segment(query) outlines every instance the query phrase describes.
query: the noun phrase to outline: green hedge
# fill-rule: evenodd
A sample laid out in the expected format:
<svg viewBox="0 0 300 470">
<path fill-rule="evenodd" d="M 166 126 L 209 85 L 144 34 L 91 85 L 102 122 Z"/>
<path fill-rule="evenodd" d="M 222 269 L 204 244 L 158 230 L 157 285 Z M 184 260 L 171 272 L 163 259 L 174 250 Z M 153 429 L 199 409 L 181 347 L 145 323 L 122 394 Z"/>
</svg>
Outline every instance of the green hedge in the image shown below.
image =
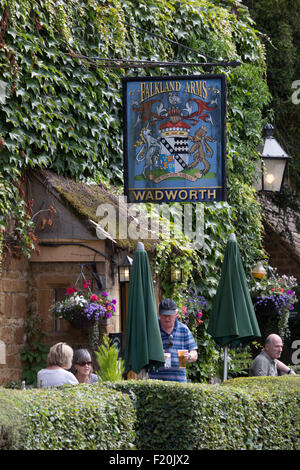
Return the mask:
<svg viewBox="0 0 300 470">
<path fill-rule="evenodd" d="M 260 378 L 238 379 L 227 382 L 221 386 L 197 384 L 179 384 L 172 382 L 146 381 L 129 381 L 110 385 L 121 391 L 134 392 L 137 416 L 136 430 L 137 436 L 136 449 L 151 450 L 178 450 L 207 449 L 211 450 L 274 449 L 300 449 L 299 433 L 300 377 L 276 377 L 272 378 Z"/>
<path fill-rule="evenodd" d="M 78 386 L 67 386 L 56 389 L 41 390 L 35 389 L 25 391 L 0 389 L 0 449 L 45 450 L 76 450 L 96 450 L 129 449 L 133 448 L 135 414 L 132 403 L 129 397 L 116 391 L 97 385 L 82 385 Z"/>
<path fill-rule="evenodd" d="M 69 386 L 57 389 L 43 390 L 32 389 L 27 391 L 0 389 L 0 449 L 24 449 L 43 450 L 76 449 L 127 450 L 131 449 L 144 450 L 198 450 L 202 449 L 215 450 L 276 450 L 300 450 L 300 377 L 254 377 L 230 380 L 220 386 L 201 384 L 185 384 L 147 380 L 118 382 L 101 385 L 89 385 Z"/>
</svg>

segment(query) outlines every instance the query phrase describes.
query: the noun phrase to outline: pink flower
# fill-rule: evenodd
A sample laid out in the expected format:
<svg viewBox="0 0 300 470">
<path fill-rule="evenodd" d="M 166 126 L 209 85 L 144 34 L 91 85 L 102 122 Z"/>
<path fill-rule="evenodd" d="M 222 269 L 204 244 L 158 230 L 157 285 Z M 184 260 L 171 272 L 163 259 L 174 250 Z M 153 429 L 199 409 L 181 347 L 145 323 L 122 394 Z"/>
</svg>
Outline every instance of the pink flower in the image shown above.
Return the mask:
<svg viewBox="0 0 300 470">
<path fill-rule="evenodd" d="M 97 301 L 98 299 L 97 295 L 93 294 L 90 298 L 91 301 Z"/>
<path fill-rule="evenodd" d="M 66 295 L 71 295 L 75 293 L 76 292 L 77 292 L 76 286 L 75 288 L 74 286 L 70 288 L 67 288 L 66 293 Z"/>
<path fill-rule="evenodd" d="M 182 311 L 183 314 L 186 314 L 187 312 L 187 307 L 185 306 L 183 306 Z"/>
<path fill-rule="evenodd" d="M 280 292 L 284 292 L 284 289 L 282 288 L 281 287 Z"/>
</svg>

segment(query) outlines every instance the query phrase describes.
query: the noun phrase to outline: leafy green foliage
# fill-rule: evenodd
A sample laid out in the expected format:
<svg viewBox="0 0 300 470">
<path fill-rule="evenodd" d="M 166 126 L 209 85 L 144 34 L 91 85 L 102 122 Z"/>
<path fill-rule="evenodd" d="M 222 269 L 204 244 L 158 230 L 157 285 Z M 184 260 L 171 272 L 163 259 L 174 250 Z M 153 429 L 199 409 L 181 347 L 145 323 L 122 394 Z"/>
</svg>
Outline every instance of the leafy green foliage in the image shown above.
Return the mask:
<svg viewBox="0 0 300 470">
<path fill-rule="evenodd" d="M 22 378 L 26 383 L 26 385 L 32 385 L 36 386 L 37 382 L 37 372 L 45 367 L 47 361 L 48 349 L 42 340 L 44 334 L 42 330 L 42 321 L 39 315 L 29 311 L 25 321 L 25 327 L 26 341 L 21 353 L 21 360 L 23 365 Z"/>
<path fill-rule="evenodd" d="M 48 348 L 41 342 L 34 342 L 31 344 L 26 344 L 21 353 L 21 359 L 24 364 L 22 375 L 22 380 L 26 380 L 25 381 L 27 385 L 36 385 L 37 376 L 37 372 L 43 368 L 46 364 L 48 352 Z"/>
<path fill-rule="evenodd" d="M 111 381 L 117 381 L 122 379 L 122 376 L 125 370 L 124 363 L 123 359 L 119 358 L 119 350 L 116 345 L 113 344 L 108 335 L 104 334 L 101 345 L 95 353 L 98 365 L 100 369 L 97 373 L 100 382 Z"/>
<path fill-rule="evenodd" d="M 134 391 L 137 415 L 136 431 L 137 435 L 137 449 L 150 450 L 198 450 L 202 449 L 219 450 L 300 449 L 299 426 L 300 377 L 287 378 L 279 377 L 265 378 L 237 379 L 225 382 L 222 386 L 202 385 L 155 381 L 129 381 L 114 384 L 114 388 L 124 392 Z"/>
<path fill-rule="evenodd" d="M 149 35 L 147 30 L 188 47 L 198 49 L 205 56 L 236 58 L 245 62 L 243 66 L 230 72 L 216 68 L 215 72 L 225 72 L 229 80 L 229 160 L 233 161 L 231 147 L 234 153 L 234 171 L 244 170 L 241 176 L 249 181 L 249 148 L 253 155 L 261 127 L 261 111 L 268 98 L 263 76 L 263 53 L 250 19 L 245 11 L 241 17 L 237 17 L 228 10 L 207 1 L 190 0 L 170 2 L 166 0 L 131 2 L 123 0 L 109 2 L 79 1 L 54 3 L 47 1 L 18 0 L 7 6 L 6 0 L 1 0 L 0 7 L 3 12 L 2 31 L 3 46 L 0 52 L 0 65 L 6 88 L 5 104 L 0 110 L 1 160 L 0 171 L 5 177 L 10 175 L 12 166 L 17 172 L 22 173 L 29 168 L 48 167 L 61 174 L 78 179 L 92 179 L 100 182 L 104 176 L 117 181 L 122 181 L 122 145 L 121 78 L 124 74 L 124 70 L 101 68 L 101 60 L 90 60 L 85 57 L 114 58 L 118 57 L 160 60 L 175 58 L 179 61 L 195 62 L 197 55 L 190 50 Z M 200 67 L 186 69 L 170 69 L 162 72 L 183 74 L 203 71 Z M 162 74 L 161 69 L 140 71 L 141 74 Z M 138 31 L 128 26 L 125 21 L 146 31 Z M 234 200 L 229 195 L 230 204 L 236 205 Z"/>
<path fill-rule="evenodd" d="M 35 389 L 23 391 L 0 389 L 0 448 L 30 450 L 96 450 L 129 449 L 133 448 L 135 414 L 130 398 L 124 394 L 95 385 L 80 385 L 51 389 L 39 390 Z M 18 417 L 11 427 L 11 421 L 5 419 L 7 415 Z"/>
<path fill-rule="evenodd" d="M 300 377 L 286 377 L 257 377 L 229 380 L 218 386 L 174 383 L 149 380 L 135 381 L 107 382 L 101 386 L 84 384 L 76 386 L 66 386 L 57 389 L 31 390 L 27 391 L 0 389 L 0 449 L 38 450 L 129 450 L 133 448 L 140 450 L 198 450 L 202 449 L 219 450 L 300 450 L 299 434 L 300 416 L 299 412 L 300 396 Z M 12 427 L 11 417 L 15 418 Z"/>
<path fill-rule="evenodd" d="M 0 449 L 2 450 L 12 449 L 10 450 L 18 449 L 18 446 L 22 429 L 22 423 L 23 419 L 21 407 L 22 401 L 18 395 L 6 389 L 0 388 Z"/>
<path fill-rule="evenodd" d="M 292 101 L 292 96 L 295 91 L 292 84 L 300 80 L 300 61 L 299 57 L 300 43 L 300 0 L 295 0 L 291 3 L 287 0 L 277 0 L 270 5 L 269 0 L 244 0 L 256 22 L 256 27 L 262 32 L 261 36 L 266 48 L 266 58 L 268 69 L 268 84 L 273 97 L 274 121 L 277 137 L 287 152 L 294 158 L 291 164 L 290 179 L 298 194 L 300 190 L 299 180 L 300 170 L 300 141 L 299 137 L 300 121 L 299 104 Z M 297 83 L 297 90 L 300 84 Z"/>
<path fill-rule="evenodd" d="M 28 255 L 35 244 L 30 236 L 30 221 L 25 218 L 26 208 L 21 196 L 16 199 L 15 181 L 27 170 L 47 167 L 58 173 L 79 180 L 98 182 L 109 180 L 121 185 L 123 177 L 122 132 L 122 94 L 121 79 L 136 72 L 102 64 L 104 59 L 142 59 L 178 61 L 192 63 L 214 59 L 237 59 L 243 64 L 235 69 L 214 67 L 212 73 L 225 73 L 228 82 L 227 159 L 227 202 L 206 204 L 204 210 L 204 241 L 201 249 L 193 250 L 185 237 L 160 241 L 153 262 L 155 272 L 160 279 L 163 295 L 178 298 L 178 286 L 169 284 L 170 267 L 182 267 L 184 272 L 183 289 L 192 281 L 201 289 L 209 308 L 216 291 L 225 246 L 230 232 L 235 231 L 241 251 L 246 272 L 250 273 L 254 260 L 262 256 L 262 231 L 261 210 L 251 186 L 255 162 L 258 158 L 257 146 L 260 141 L 264 122 L 263 113 L 271 98 L 266 85 L 266 71 L 263 46 L 247 10 L 231 1 L 185 0 L 138 0 L 63 1 L 56 3 L 51 0 L 18 0 L 11 2 L 0 0 L 1 28 L 0 71 L 6 84 L 5 103 L 0 110 L 0 170 L 6 190 L 2 191 L 0 186 L 0 223 L 4 231 L 4 241 L 18 233 L 17 241 L 22 247 L 22 253 Z M 189 75 L 207 72 L 203 67 L 180 67 L 141 69 L 139 75 Z M 14 220 L 15 230 L 10 230 L 10 220 Z M 172 42 L 161 40 L 162 36 Z"/>
</svg>

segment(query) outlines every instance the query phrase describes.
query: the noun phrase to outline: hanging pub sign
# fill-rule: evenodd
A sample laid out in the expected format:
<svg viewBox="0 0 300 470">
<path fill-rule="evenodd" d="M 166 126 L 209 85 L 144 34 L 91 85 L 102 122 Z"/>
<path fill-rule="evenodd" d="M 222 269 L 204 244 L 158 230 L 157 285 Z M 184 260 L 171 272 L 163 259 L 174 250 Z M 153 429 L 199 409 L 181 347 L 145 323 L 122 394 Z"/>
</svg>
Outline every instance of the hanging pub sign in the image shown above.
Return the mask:
<svg viewBox="0 0 300 470">
<path fill-rule="evenodd" d="M 225 163 L 226 159 L 225 138 L 226 90 L 225 76 L 221 75 L 198 76 L 176 76 L 127 78 L 123 80 L 124 120 L 124 168 L 125 194 L 130 202 L 149 202 L 160 203 L 183 202 L 208 202 L 226 200 L 226 184 Z"/>
</svg>

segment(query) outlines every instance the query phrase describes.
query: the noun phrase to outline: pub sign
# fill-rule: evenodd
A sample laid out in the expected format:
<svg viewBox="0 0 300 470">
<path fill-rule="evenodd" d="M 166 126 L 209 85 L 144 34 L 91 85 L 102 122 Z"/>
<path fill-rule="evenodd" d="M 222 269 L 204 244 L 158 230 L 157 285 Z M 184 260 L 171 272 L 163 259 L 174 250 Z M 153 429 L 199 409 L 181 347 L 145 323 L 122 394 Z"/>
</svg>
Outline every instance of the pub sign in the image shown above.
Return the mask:
<svg viewBox="0 0 300 470">
<path fill-rule="evenodd" d="M 124 176 L 125 186 L 124 190 L 129 202 L 160 203 L 183 202 L 208 202 L 226 200 L 226 172 L 225 125 L 226 103 L 226 84 L 224 75 L 196 76 L 174 76 L 127 78 L 123 80 L 124 132 Z"/>
</svg>

